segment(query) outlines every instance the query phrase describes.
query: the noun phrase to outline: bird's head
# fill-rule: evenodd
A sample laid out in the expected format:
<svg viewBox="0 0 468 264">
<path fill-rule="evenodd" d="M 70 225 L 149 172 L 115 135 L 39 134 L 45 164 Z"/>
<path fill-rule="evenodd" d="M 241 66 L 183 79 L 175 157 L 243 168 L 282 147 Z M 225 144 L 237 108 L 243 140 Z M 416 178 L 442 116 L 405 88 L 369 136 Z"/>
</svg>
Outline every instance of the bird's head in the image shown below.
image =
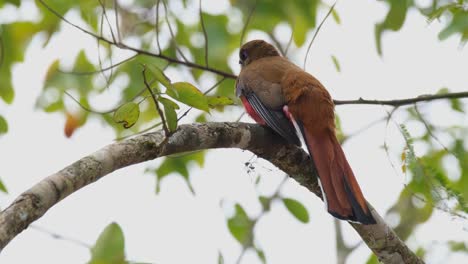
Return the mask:
<svg viewBox="0 0 468 264">
<path fill-rule="evenodd" d="M 245 67 L 253 61 L 266 57 L 273 56 L 280 56 L 280 55 L 276 48 L 270 44 L 262 40 L 253 40 L 244 44 L 241 48 L 239 52 L 239 63 L 241 67 Z"/>
</svg>

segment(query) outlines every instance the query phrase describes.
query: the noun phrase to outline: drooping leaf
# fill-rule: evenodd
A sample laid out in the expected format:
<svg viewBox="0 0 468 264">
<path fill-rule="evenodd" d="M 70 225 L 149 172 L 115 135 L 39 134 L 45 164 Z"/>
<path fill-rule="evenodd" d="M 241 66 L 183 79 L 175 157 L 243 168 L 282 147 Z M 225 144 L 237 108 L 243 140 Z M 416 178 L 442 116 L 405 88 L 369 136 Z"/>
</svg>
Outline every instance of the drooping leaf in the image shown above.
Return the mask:
<svg viewBox="0 0 468 264">
<path fill-rule="evenodd" d="M 91 250 L 92 259 L 89 263 L 92 264 L 125 264 L 129 262 L 125 261 L 124 243 L 124 237 L 121 227 L 116 223 L 110 223 L 104 230 L 100 235 L 95 244 Z"/>
<path fill-rule="evenodd" d="M 8 131 L 8 124 L 6 120 L 3 116 L 0 115 L 0 135 L 3 134 L 7 133 Z"/>
<path fill-rule="evenodd" d="M 304 223 L 308 223 L 309 221 L 309 215 L 307 210 L 302 203 L 294 199 L 288 198 L 282 198 L 282 200 L 284 204 L 290 213 L 298 220 Z"/>
<path fill-rule="evenodd" d="M 258 197 L 263 209 L 265 212 L 270 210 L 271 204 L 272 199 L 269 197 L 264 196 L 260 196 Z"/>
<path fill-rule="evenodd" d="M 161 179 L 167 176 L 172 173 L 178 174 L 182 176 L 186 182 L 191 192 L 194 193 L 193 187 L 190 182 L 189 173 L 189 167 L 191 163 L 196 163 L 198 166 L 203 167 L 205 160 L 205 151 L 196 151 L 189 153 L 183 153 L 166 157 L 159 167 L 155 171 L 157 178 L 156 194 L 160 192 L 160 185 Z"/>
<path fill-rule="evenodd" d="M 136 103 L 132 102 L 128 102 L 119 107 L 114 113 L 114 114 L 113 118 L 116 123 L 122 124 L 125 129 L 129 128 L 133 126 L 138 120 L 140 112 L 139 105 Z"/>
<path fill-rule="evenodd" d="M 257 255 L 263 264 L 267 263 L 266 262 L 266 258 L 263 250 L 259 249 L 260 248 L 255 248 L 255 252 L 256 250 Z"/>
<path fill-rule="evenodd" d="M 7 189 L 2 180 L 0 178 L 0 191 L 5 192 L 3 193 L 8 193 Z"/>
<path fill-rule="evenodd" d="M 337 56 L 332 55 L 331 57 L 336 70 L 338 71 L 336 72 L 341 72 L 341 68 L 338 60 L 336 57 Z"/>
<path fill-rule="evenodd" d="M 236 204 L 235 209 L 235 215 L 228 219 L 228 228 L 232 235 L 244 248 L 248 247 L 252 245 L 252 221 L 248 217 L 246 213 L 240 204 Z"/>
<path fill-rule="evenodd" d="M 74 132 L 79 126 L 80 125 L 79 118 L 76 116 L 70 113 L 67 113 L 66 116 L 66 122 L 64 128 L 64 133 L 67 138 L 70 138 Z"/>
<path fill-rule="evenodd" d="M 234 102 L 231 98 L 224 96 L 208 96 L 207 99 L 208 105 L 210 108 L 214 108 L 219 106 L 232 105 L 234 104 Z"/>
<path fill-rule="evenodd" d="M 379 55 L 382 55 L 382 50 L 381 41 L 383 32 L 390 30 L 395 31 L 399 30 L 402 26 L 405 20 L 407 12 L 412 0 L 385 0 L 390 6 L 389 12 L 387 13 L 386 17 L 383 22 L 376 24 L 375 29 L 375 34 L 376 44 L 377 50 Z"/>
<path fill-rule="evenodd" d="M 145 66 L 150 70 L 150 71 L 153 77 L 164 86 L 168 89 L 168 93 L 174 92 L 173 89 L 173 87 L 171 81 L 164 73 L 160 68 L 153 64 Z"/>
<path fill-rule="evenodd" d="M 218 252 L 218 264 L 224 264 L 225 263 L 224 258 L 221 252 Z"/>
<path fill-rule="evenodd" d="M 49 67 L 46 73 L 45 80 L 44 80 L 46 83 L 50 81 L 53 77 L 55 75 L 59 73 L 59 69 L 60 63 L 59 59 L 56 59 Z"/>
<path fill-rule="evenodd" d="M 178 109 L 179 107 L 176 103 L 169 99 L 160 96 L 159 98 L 158 96 L 158 101 L 162 103 L 164 108 L 164 114 L 167 124 L 168 128 L 171 132 L 176 130 L 178 121 L 177 116 L 175 109 Z"/>
<path fill-rule="evenodd" d="M 173 84 L 174 89 L 176 90 L 178 95 L 174 96 L 170 94 L 169 95 L 175 99 L 183 103 L 206 112 L 209 112 L 209 108 L 208 101 L 205 95 L 201 91 L 191 84 L 187 82 L 178 82 Z"/>
</svg>

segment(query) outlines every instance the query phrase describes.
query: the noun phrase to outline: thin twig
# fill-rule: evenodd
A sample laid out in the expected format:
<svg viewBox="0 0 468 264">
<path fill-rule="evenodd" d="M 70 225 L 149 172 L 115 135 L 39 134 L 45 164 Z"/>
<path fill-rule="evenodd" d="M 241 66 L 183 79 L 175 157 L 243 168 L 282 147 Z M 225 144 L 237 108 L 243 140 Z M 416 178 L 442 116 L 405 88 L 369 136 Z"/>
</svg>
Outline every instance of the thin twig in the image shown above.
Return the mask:
<svg viewBox="0 0 468 264">
<path fill-rule="evenodd" d="M 336 4 L 337 4 L 337 0 L 335 2 L 330 8 L 328 12 L 317 28 L 317 29 L 315 32 L 307 49 L 306 54 L 304 58 L 303 69 L 305 69 L 308 56 L 309 53 L 312 45 L 313 44 L 315 39 L 324 23 L 327 19 L 333 10 Z"/>
<path fill-rule="evenodd" d="M 292 24 L 291 27 L 291 34 L 287 44 L 284 52 L 284 56 L 286 57 L 290 47 L 292 43 L 294 31 L 293 28 Z"/>
<path fill-rule="evenodd" d="M 156 109 L 158 113 L 160 116 L 162 122 L 163 128 L 164 131 L 166 136 L 170 136 L 170 132 L 167 126 L 167 124 L 163 113 L 159 106 L 159 104 L 152 90 L 150 85 L 147 81 L 146 76 L 146 68 L 144 65 L 142 72 L 144 83 L 149 92 L 150 93 L 155 104 Z"/>
<path fill-rule="evenodd" d="M 163 53 L 162 52 L 162 51 L 159 38 L 159 9 L 160 1 L 162 0 L 157 0 L 156 7 L 155 12 L 156 10 L 155 23 L 155 34 L 158 50 L 159 54 Z"/>
<path fill-rule="evenodd" d="M 101 68 L 100 70 L 94 71 L 85 71 L 81 72 L 75 71 L 64 71 L 59 69 L 58 72 L 62 73 L 63 74 L 83 75 L 91 75 L 104 72 L 105 71 L 109 70 L 134 59 L 135 58 L 141 54 L 136 53 L 130 57 L 123 60 L 117 63 L 111 65 L 105 68 Z"/>
<path fill-rule="evenodd" d="M 205 66 L 207 67 L 209 66 L 208 61 L 208 36 L 205 25 L 203 17 L 202 10 L 201 0 L 199 0 L 199 11 L 200 21 L 202 29 L 204 35 L 205 43 L 205 55 L 204 53 L 205 59 Z"/>
<path fill-rule="evenodd" d="M 102 8 L 103 13 L 103 17 L 102 20 L 104 17 L 109 27 L 110 32 L 113 42 L 118 42 L 115 36 L 113 31 L 112 26 L 108 17 L 107 14 L 106 10 L 105 5 L 102 1 L 103 0 L 98 0 Z M 102 22 L 101 25 L 102 27 Z M 101 29 L 102 31 L 102 28 Z"/>
<path fill-rule="evenodd" d="M 247 28 L 253 15 L 257 5 L 257 0 L 255 0 L 255 2 L 252 8 L 251 8 L 246 21 L 242 30 L 240 38 L 240 46 L 242 46 L 246 31 L 247 31 Z"/>
<path fill-rule="evenodd" d="M 368 100 L 360 98 L 356 100 L 334 100 L 335 105 L 356 104 L 379 105 L 388 105 L 396 107 L 406 105 L 410 105 L 414 104 L 418 102 L 425 102 L 444 99 L 464 98 L 468 98 L 468 91 L 460 92 L 440 94 L 428 95 L 422 95 L 412 98 L 403 99 L 389 100 Z"/>
<path fill-rule="evenodd" d="M 98 114 L 102 115 L 111 113 L 115 111 L 119 108 L 126 103 L 122 103 L 115 107 L 109 110 L 103 111 L 101 111 L 95 110 L 84 105 L 78 100 L 71 95 L 71 94 L 66 91 L 64 91 L 64 95 L 65 94 L 69 97 L 76 103 L 84 110 L 91 113 Z M 146 89 L 147 88 L 144 88 L 138 92 L 130 101 L 134 101 L 137 97 L 141 96 Z M 145 96 L 143 99 L 138 102 L 137 103 L 137 104 L 141 104 L 146 98 Z"/>
<path fill-rule="evenodd" d="M 121 42 L 122 38 L 120 29 L 119 16 L 119 11 L 118 13 L 119 8 L 118 1 L 116 0 L 114 0 L 114 4 L 115 20 L 116 25 L 117 33 L 118 42 Z"/>
<path fill-rule="evenodd" d="M 457 155 L 448 149 L 440 140 L 440 139 L 433 134 L 431 126 L 429 124 L 423 116 L 419 110 L 419 108 L 417 104 L 416 105 L 415 103 L 414 108 L 419 120 L 422 122 L 430 136 L 448 153 L 450 153 L 455 157 L 458 159 Z"/>
<path fill-rule="evenodd" d="M 45 228 L 33 224 L 33 225 L 28 226 L 33 229 L 46 234 L 55 239 L 60 240 L 66 241 L 74 244 L 88 249 L 92 248 L 92 246 L 88 244 L 77 239 L 72 238 L 68 237 L 65 236 L 49 230 Z"/>
<path fill-rule="evenodd" d="M 285 53 L 281 44 L 277 38 L 276 38 L 272 32 L 268 32 L 268 34 L 271 39 L 275 44 L 277 48 L 280 52 L 281 55 L 284 56 L 285 56 Z"/>
<path fill-rule="evenodd" d="M 169 14 L 166 1 L 164 0 L 162 0 L 165 11 L 165 17 L 172 40 L 177 51 L 183 59 L 185 62 L 189 62 L 189 61 L 185 56 L 178 45 L 176 41 L 175 35 L 172 29 L 171 22 L 170 24 L 169 18 Z"/>
<path fill-rule="evenodd" d="M 194 63 L 184 61 L 161 54 L 157 54 L 146 50 L 142 50 L 122 43 L 117 43 L 102 36 L 100 36 L 81 27 L 77 25 L 72 23 L 48 5 L 42 0 L 38 0 L 43 6 L 56 16 L 66 23 L 88 35 L 113 45 L 121 49 L 133 51 L 139 54 L 159 58 L 165 60 L 168 62 L 174 63 L 186 66 L 192 68 L 194 68 L 214 73 L 221 76 L 232 79 L 236 79 L 238 77 L 235 75 L 215 68 L 207 67 Z"/>
</svg>

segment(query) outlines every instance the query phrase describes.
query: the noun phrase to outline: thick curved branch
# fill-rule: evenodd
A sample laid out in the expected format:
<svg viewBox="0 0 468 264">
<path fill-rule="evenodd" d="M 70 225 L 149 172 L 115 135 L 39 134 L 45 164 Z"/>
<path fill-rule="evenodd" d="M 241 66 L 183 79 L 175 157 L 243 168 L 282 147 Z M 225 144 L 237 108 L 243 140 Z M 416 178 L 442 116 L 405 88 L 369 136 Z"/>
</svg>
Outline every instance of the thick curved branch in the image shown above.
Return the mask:
<svg viewBox="0 0 468 264">
<path fill-rule="evenodd" d="M 171 154 L 204 149 L 225 148 L 238 148 L 248 150 L 269 161 L 288 174 L 306 188 L 321 197 L 320 189 L 316 180 L 316 173 L 308 154 L 298 147 L 286 144 L 283 140 L 268 130 L 259 125 L 242 123 L 208 123 L 204 124 L 182 125 L 167 139 L 162 131 L 141 135 L 133 138 L 111 144 L 49 176 L 22 194 L 8 207 L 0 213 L 0 249 L 4 248 L 12 239 L 45 213 L 54 205 L 72 193 L 114 171 L 121 168 Z M 367 226 L 356 224 L 351 224 L 369 247 L 379 258 L 383 263 L 423 263 L 400 239 L 371 206 L 372 212 L 377 221 L 376 225 Z"/>
</svg>

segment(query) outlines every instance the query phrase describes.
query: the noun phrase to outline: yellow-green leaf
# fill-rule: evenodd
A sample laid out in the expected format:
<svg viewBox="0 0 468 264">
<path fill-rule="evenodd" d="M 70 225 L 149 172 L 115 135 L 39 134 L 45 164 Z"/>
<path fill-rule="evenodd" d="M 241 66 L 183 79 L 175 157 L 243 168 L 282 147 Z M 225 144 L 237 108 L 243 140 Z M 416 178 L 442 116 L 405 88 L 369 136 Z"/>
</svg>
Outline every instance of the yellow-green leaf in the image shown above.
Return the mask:
<svg viewBox="0 0 468 264">
<path fill-rule="evenodd" d="M 8 124 L 6 120 L 5 120 L 3 116 L 0 115 L 0 135 L 3 134 L 7 133 L 8 131 Z"/>
<path fill-rule="evenodd" d="M 115 112 L 113 118 L 116 123 L 122 124 L 124 128 L 129 128 L 133 126 L 137 121 L 139 117 L 140 112 L 139 105 L 133 102 L 128 102 L 118 108 Z"/>
<path fill-rule="evenodd" d="M 149 65 L 147 66 L 154 78 L 164 86 L 166 87 L 168 91 L 167 92 L 168 94 L 172 92 L 174 90 L 170 79 L 168 78 L 160 68 L 154 65 Z"/>
<path fill-rule="evenodd" d="M 50 79 L 51 80 L 54 75 L 58 73 L 59 65 L 60 63 L 58 59 L 57 59 L 50 65 L 46 73 L 45 80 L 43 80 L 47 83 Z"/>
<path fill-rule="evenodd" d="M 234 102 L 231 98 L 224 96 L 209 96 L 208 98 L 207 96 L 207 101 L 210 108 L 219 107 L 217 106 L 233 105 L 234 103 Z"/>
<path fill-rule="evenodd" d="M 116 223 L 110 223 L 104 230 L 100 235 L 95 244 L 91 250 L 92 260 L 88 263 L 93 264 L 122 264 L 129 263 L 125 261 L 124 244 L 124 237 L 121 227 Z"/>
<path fill-rule="evenodd" d="M 209 112 L 208 101 L 206 97 L 201 91 L 191 84 L 187 82 L 178 82 L 173 84 L 174 89 L 177 91 L 178 95 L 177 98 L 170 94 L 169 95 L 175 99 L 183 103 L 193 107 L 204 111 Z"/>
<path fill-rule="evenodd" d="M 246 213 L 242 207 L 238 204 L 236 204 L 235 214 L 232 218 L 228 219 L 228 228 L 231 233 L 244 247 L 249 247 L 252 243 L 252 221 L 248 217 Z"/>
<path fill-rule="evenodd" d="M 166 120 L 168 128 L 171 132 L 176 130 L 178 121 L 177 119 L 177 115 L 175 109 L 179 108 L 177 104 L 171 100 L 168 99 L 163 97 L 158 97 L 158 101 L 162 103 L 164 107 L 164 113 Z"/>
<path fill-rule="evenodd" d="M 284 204 L 290 213 L 300 221 L 304 223 L 308 223 L 309 221 L 309 215 L 307 209 L 298 201 L 294 199 L 288 198 L 283 198 L 282 200 Z"/>
<path fill-rule="evenodd" d="M 0 191 L 5 193 L 9 193 L 8 192 L 4 184 L 0 178 Z"/>
<path fill-rule="evenodd" d="M 338 60 L 333 54 L 331 57 L 335 67 L 337 71 L 337 72 L 341 72 L 341 68 Z"/>
</svg>

